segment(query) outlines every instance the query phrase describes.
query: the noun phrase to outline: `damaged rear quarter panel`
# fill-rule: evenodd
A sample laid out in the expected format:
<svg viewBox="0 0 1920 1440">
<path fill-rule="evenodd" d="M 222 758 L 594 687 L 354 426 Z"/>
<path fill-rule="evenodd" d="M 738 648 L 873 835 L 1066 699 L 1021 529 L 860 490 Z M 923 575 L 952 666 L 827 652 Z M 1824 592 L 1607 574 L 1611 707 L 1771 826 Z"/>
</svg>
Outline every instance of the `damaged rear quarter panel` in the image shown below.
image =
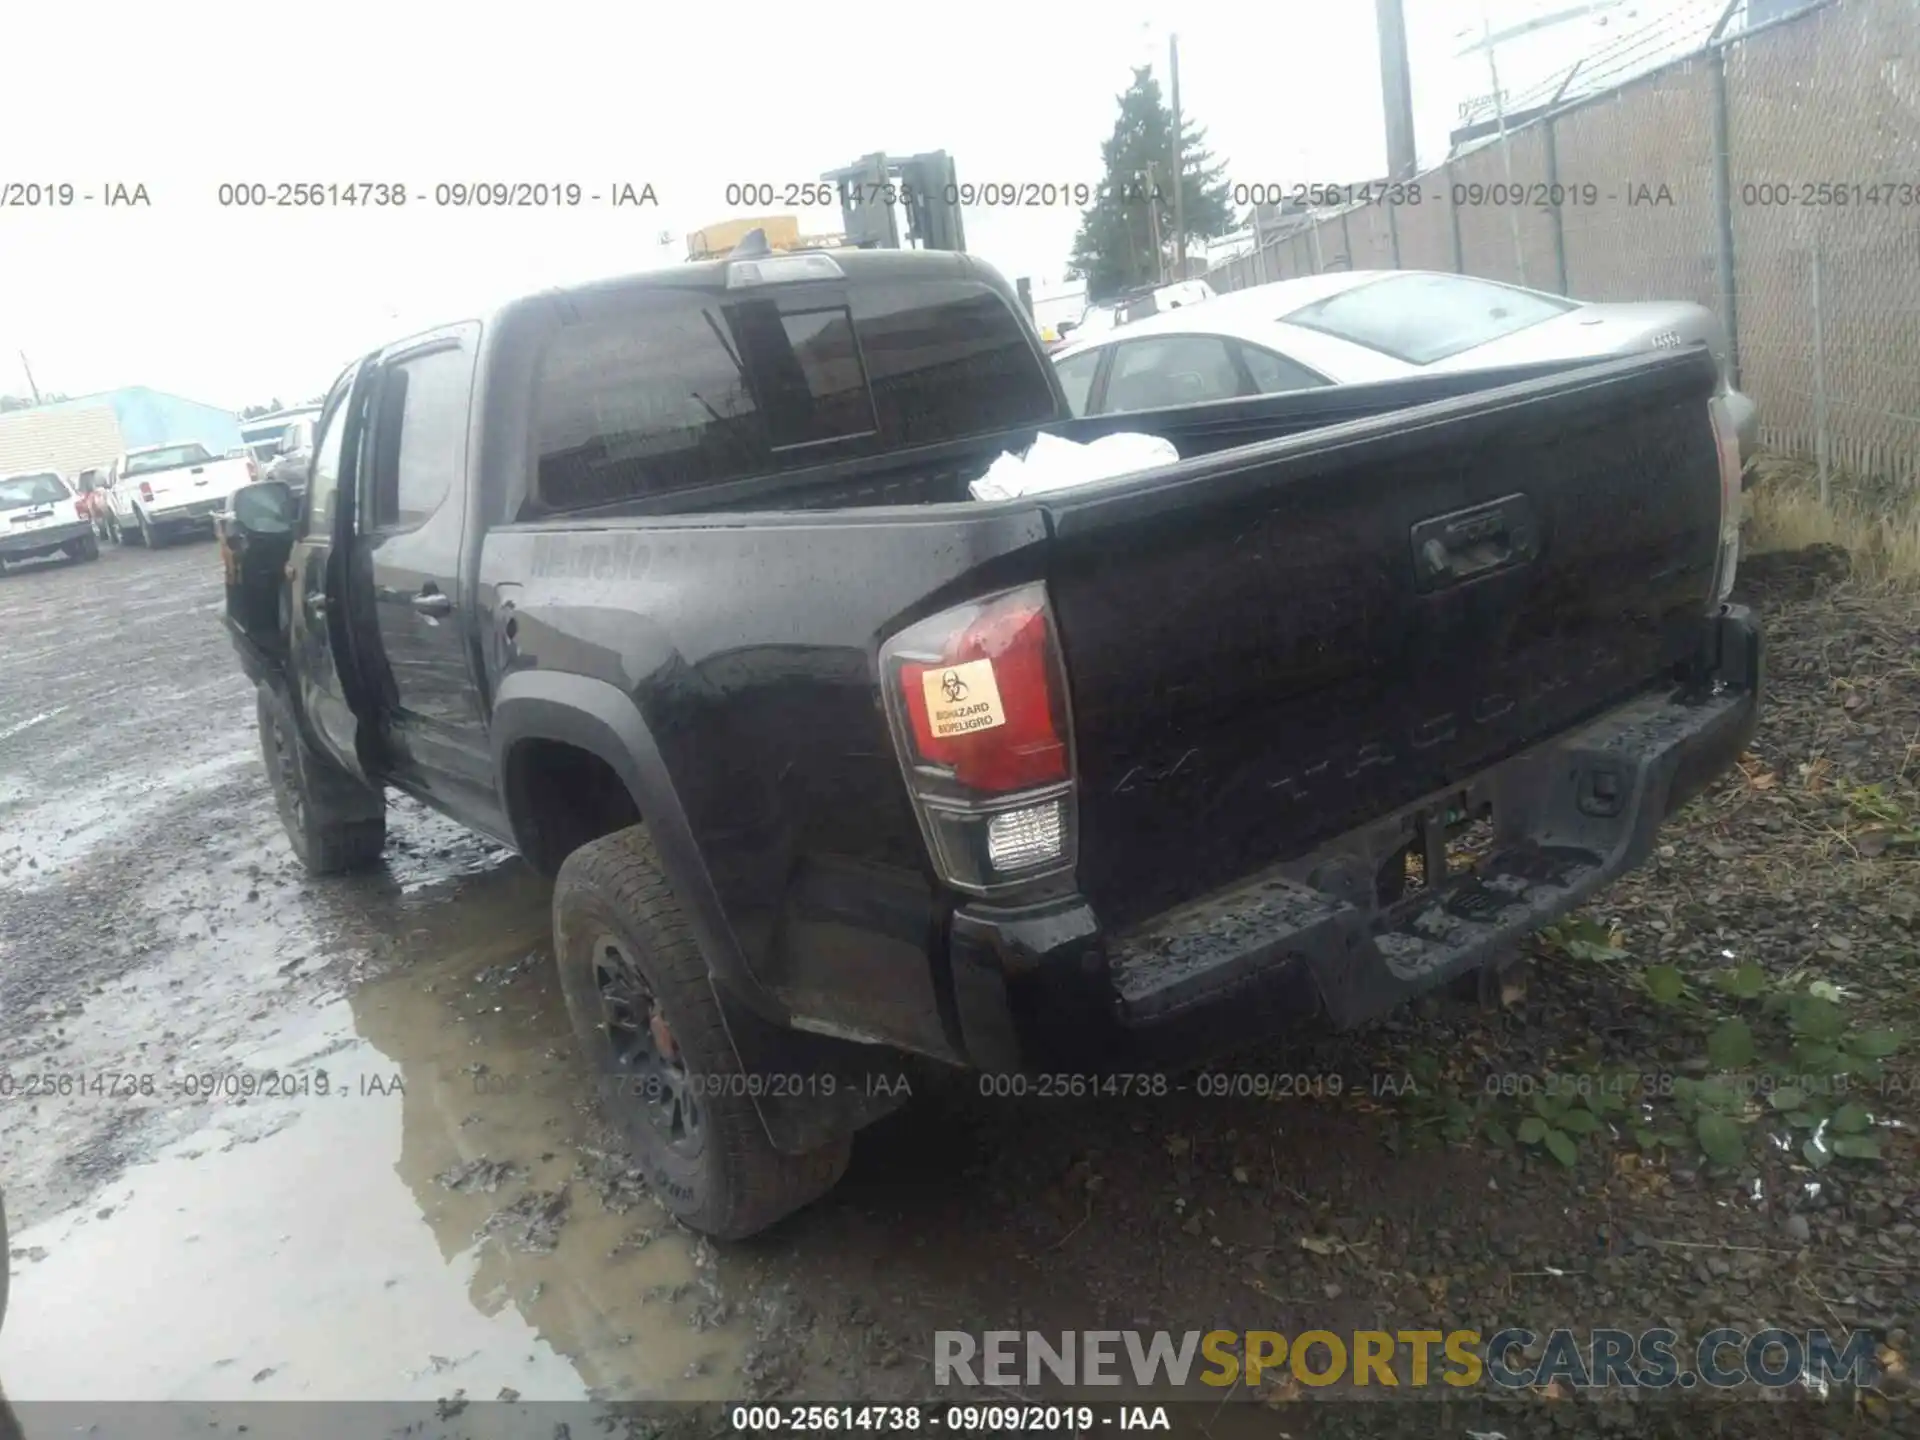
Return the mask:
<svg viewBox="0 0 1920 1440">
<path fill-rule="evenodd" d="M 958 600 L 1038 578 L 1046 531 L 1037 510 L 973 505 L 712 520 L 682 517 L 497 527 L 483 541 L 479 581 L 490 689 L 528 669 L 604 680 L 630 699 L 651 735 L 733 937 L 754 980 L 793 1012 L 920 1051 L 947 1052 L 928 962 L 940 909 L 877 690 L 875 655 L 884 635 Z"/>
</svg>

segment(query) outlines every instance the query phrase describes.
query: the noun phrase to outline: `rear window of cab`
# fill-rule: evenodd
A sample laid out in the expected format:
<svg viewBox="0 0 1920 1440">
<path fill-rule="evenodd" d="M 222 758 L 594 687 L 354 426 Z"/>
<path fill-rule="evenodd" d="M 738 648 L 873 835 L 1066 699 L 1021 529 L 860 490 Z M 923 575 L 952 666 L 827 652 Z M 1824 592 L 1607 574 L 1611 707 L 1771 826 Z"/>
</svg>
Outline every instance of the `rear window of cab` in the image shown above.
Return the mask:
<svg viewBox="0 0 1920 1440">
<path fill-rule="evenodd" d="M 1056 419 L 1052 380 L 1018 316 L 995 291 L 972 281 L 822 285 L 737 298 L 664 291 L 637 311 L 567 327 L 552 339 L 537 372 L 533 412 L 540 507 L 565 510 L 692 489 L 828 460 L 934 444 Z"/>
</svg>

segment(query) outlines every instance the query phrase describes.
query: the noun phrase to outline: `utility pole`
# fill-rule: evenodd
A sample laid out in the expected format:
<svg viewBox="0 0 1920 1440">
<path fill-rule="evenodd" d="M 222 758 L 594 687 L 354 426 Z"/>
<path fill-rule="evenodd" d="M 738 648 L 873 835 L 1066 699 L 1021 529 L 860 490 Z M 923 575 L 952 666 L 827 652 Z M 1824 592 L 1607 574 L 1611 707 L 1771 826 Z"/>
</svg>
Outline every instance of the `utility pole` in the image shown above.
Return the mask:
<svg viewBox="0 0 1920 1440">
<path fill-rule="evenodd" d="M 1166 279 L 1166 259 L 1160 225 L 1155 168 L 1153 161 L 1148 161 L 1146 169 L 1147 201 L 1151 243 L 1154 254 L 1154 271 L 1155 283 L 1164 284 Z"/>
<path fill-rule="evenodd" d="M 42 403 L 40 393 L 37 388 L 26 354 L 23 349 L 19 355 L 32 397 L 33 401 L 36 406 Z"/>
<path fill-rule="evenodd" d="M 1389 180 L 1402 180 L 1412 176 L 1417 168 L 1410 68 L 1402 0 L 1375 0 Z"/>
<path fill-rule="evenodd" d="M 1176 278 L 1183 281 L 1187 278 L 1187 261 L 1183 206 L 1184 172 L 1184 135 L 1179 83 L 1179 55 L 1177 34 L 1170 34 L 1170 80 L 1172 124 L 1173 195 L 1175 242 L 1178 269 Z"/>
<path fill-rule="evenodd" d="M 1510 200 L 1514 190 L 1512 163 L 1504 110 L 1504 98 L 1501 88 L 1495 55 L 1495 49 L 1486 2 L 1481 0 L 1483 42 L 1487 54 L 1504 174 Z M 1518 217 L 1519 207 L 1509 202 L 1507 208 L 1519 282 L 1523 286 L 1528 284 L 1523 245 Z"/>
</svg>

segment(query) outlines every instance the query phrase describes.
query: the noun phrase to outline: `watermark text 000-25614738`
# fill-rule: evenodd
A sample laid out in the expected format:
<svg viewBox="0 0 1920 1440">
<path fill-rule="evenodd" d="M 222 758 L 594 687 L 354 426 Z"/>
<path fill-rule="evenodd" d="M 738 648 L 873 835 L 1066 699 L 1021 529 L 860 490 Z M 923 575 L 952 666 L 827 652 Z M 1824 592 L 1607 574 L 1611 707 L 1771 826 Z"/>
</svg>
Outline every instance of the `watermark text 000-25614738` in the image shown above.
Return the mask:
<svg viewBox="0 0 1920 1440">
<path fill-rule="evenodd" d="M 435 209 L 645 209 L 659 206 L 658 187 L 643 179 L 614 178 L 590 181 L 575 179 L 505 179 L 467 178 L 421 184 L 392 179 L 312 181 L 259 180 L 223 182 L 216 187 L 214 199 L 221 208 L 238 210 L 339 209 L 391 210 L 411 207 Z"/>
</svg>

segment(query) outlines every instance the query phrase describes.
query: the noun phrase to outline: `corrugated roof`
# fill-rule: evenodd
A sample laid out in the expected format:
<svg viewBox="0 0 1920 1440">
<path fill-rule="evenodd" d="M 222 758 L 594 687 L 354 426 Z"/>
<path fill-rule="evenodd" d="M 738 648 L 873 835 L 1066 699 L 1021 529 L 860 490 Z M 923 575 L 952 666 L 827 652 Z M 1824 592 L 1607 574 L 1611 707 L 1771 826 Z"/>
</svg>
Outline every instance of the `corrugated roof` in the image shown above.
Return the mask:
<svg viewBox="0 0 1920 1440">
<path fill-rule="evenodd" d="M 70 476 L 86 469 L 104 467 L 116 459 L 123 448 L 121 432 L 113 407 L 103 398 L 91 404 L 68 402 L 0 414 L 0 474 L 52 468 Z"/>
<path fill-rule="evenodd" d="M 114 403 L 117 397 L 128 396 L 152 396 L 184 404 L 218 410 L 225 412 L 227 407 L 139 385 L 116 387 L 106 391 L 91 393 L 55 402 L 43 408 L 72 407 Z"/>
</svg>

